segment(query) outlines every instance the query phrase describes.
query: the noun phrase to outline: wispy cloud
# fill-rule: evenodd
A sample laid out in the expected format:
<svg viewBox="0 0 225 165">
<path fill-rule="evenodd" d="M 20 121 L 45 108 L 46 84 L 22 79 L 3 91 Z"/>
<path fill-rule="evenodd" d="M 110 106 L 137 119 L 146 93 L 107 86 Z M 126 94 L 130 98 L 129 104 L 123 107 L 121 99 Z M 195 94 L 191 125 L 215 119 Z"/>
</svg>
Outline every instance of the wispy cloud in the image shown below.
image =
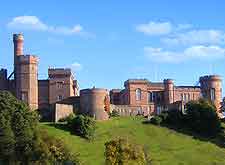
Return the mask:
<svg viewBox="0 0 225 165">
<path fill-rule="evenodd" d="M 218 59 L 225 58 L 225 49 L 218 46 L 211 46 L 195 45 L 197 46 L 192 46 L 187 48 L 182 51 L 173 51 L 163 50 L 162 48 L 158 48 L 146 47 L 144 49 L 145 54 L 148 59 L 155 62 L 173 63 L 177 63 L 182 62 L 186 60 L 214 60 Z"/>
<path fill-rule="evenodd" d="M 170 45 L 187 45 L 204 44 L 224 44 L 225 42 L 225 33 L 221 31 L 212 29 L 210 30 L 193 30 L 182 33 L 178 33 L 168 37 L 162 38 L 161 39 L 162 42 L 167 44 Z"/>
<path fill-rule="evenodd" d="M 147 35 L 152 35 L 150 36 L 159 35 L 163 35 L 171 33 L 172 29 L 172 24 L 169 22 L 151 22 L 153 21 L 150 22 L 146 24 L 140 24 L 136 26 L 136 30 L 139 32 L 141 32 Z"/>
<path fill-rule="evenodd" d="M 85 31 L 83 27 L 79 24 L 77 24 L 71 27 L 63 26 L 54 26 L 48 25 L 35 16 L 20 16 L 13 18 L 7 25 L 8 28 L 22 30 L 29 30 L 42 31 L 54 33 L 58 34 L 69 35 L 75 35 L 88 36 L 92 36 L 94 35 L 90 33 Z"/>
<path fill-rule="evenodd" d="M 78 71 L 79 71 L 83 69 L 83 66 L 79 63 L 77 62 L 73 62 L 75 63 L 71 64 L 71 68 L 72 70 L 77 72 Z"/>
</svg>

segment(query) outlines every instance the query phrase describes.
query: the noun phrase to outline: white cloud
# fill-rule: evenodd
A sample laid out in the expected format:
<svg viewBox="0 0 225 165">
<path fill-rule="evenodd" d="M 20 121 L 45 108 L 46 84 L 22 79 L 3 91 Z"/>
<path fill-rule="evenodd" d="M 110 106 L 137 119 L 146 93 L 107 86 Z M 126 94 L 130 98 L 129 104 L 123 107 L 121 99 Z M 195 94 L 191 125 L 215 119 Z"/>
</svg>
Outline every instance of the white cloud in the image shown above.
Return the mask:
<svg viewBox="0 0 225 165">
<path fill-rule="evenodd" d="M 215 60 L 223 58 L 225 58 L 225 49 L 218 46 L 208 46 L 198 45 L 196 46 L 192 46 L 188 48 L 187 48 L 183 51 L 168 51 L 161 49 L 163 48 L 158 48 L 146 47 L 144 48 L 145 54 L 151 61 L 159 62 L 174 63 L 178 63 L 187 60 Z"/>
<path fill-rule="evenodd" d="M 46 25 L 42 22 L 35 16 L 19 16 L 14 18 L 11 20 L 12 21 L 8 23 L 8 27 L 11 28 L 21 29 L 36 30 L 40 30 L 44 31 L 48 30 L 48 26 Z"/>
<path fill-rule="evenodd" d="M 136 26 L 136 30 L 139 32 L 142 32 L 147 35 L 163 35 L 171 33 L 172 29 L 172 24 L 169 22 L 150 22 L 146 24 L 141 24 Z"/>
<path fill-rule="evenodd" d="M 38 17 L 34 16 L 20 16 L 13 18 L 7 25 L 8 27 L 12 29 L 25 30 L 30 30 L 43 31 L 55 33 L 59 34 L 70 35 L 77 34 L 85 36 L 90 35 L 89 33 L 84 31 L 83 27 L 79 24 L 72 26 L 74 27 L 58 26 L 54 26 L 48 25 L 42 22 Z"/>
<path fill-rule="evenodd" d="M 176 35 L 165 38 L 163 38 L 160 40 L 164 43 L 171 45 L 188 45 L 205 44 L 224 44 L 225 38 L 225 33 L 221 31 L 217 30 L 192 30 L 187 32 L 175 34 Z"/>
<path fill-rule="evenodd" d="M 73 62 L 75 63 L 71 64 L 71 69 L 74 71 L 79 71 L 83 69 L 81 68 L 83 68 L 81 64 L 77 62 Z"/>
</svg>

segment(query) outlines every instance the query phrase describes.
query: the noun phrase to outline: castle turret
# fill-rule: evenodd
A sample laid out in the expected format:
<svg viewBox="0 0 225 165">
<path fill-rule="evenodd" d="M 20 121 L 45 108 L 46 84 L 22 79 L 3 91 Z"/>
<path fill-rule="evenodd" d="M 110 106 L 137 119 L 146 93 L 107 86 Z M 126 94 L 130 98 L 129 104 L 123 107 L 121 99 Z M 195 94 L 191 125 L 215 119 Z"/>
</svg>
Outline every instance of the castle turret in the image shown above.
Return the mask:
<svg viewBox="0 0 225 165">
<path fill-rule="evenodd" d="M 222 97 L 222 80 L 220 76 L 216 75 L 208 75 L 210 76 L 206 76 L 200 77 L 200 81 L 202 97 L 206 99 L 211 101 L 216 106 L 217 112 L 220 112 Z"/>
<path fill-rule="evenodd" d="M 109 97 L 108 90 L 100 88 L 93 88 L 91 89 L 84 89 L 80 91 L 80 103 L 81 113 L 83 114 L 87 114 L 93 117 L 97 120 L 106 120 L 110 117 L 109 116 L 107 111 L 109 111 L 108 106 L 109 103 L 110 105 L 108 98 Z M 107 102 L 108 100 L 108 104 Z"/>
<path fill-rule="evenodd" d="M 165 90 L 164 94 L 165 104 L 168 105 L 174 102 L 174 84 L 172 79 L 165 79 L 164 82 L 164 86 Z"/>
</svg>

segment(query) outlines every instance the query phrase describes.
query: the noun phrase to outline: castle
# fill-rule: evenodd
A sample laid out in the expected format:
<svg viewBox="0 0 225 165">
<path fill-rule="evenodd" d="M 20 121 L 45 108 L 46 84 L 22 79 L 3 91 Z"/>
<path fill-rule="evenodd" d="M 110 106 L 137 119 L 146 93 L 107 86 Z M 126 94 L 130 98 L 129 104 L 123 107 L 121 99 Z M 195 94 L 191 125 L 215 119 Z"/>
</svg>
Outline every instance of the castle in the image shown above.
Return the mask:
<svg viewBox="0 0 225 165">
<path fill-rule="evenodd" d="M 133 115 L 140 114 L 144 115 L 155 114 L 159 114 L 163 111 L 175 108 L 185 112 L 185 104 L 192 100 L 197 100 L 200 98 L 204 98 L 211 101 L 216 107 L 218 115 L 221 113 L 222 89 L 222 80 L 220 76 L 216 75 L 203 76 L 199 78 L 200 86 L 176 86 L 172 79 L 166 79 L 162 82 L 151 82 L 146 79 L 128 79 L 124 84 L 124 89 L 113 89 L 109 91 L 107 89 L 95 88 L 79 90 L 78 84 L 73 75 L 70 69 L 62 68 L 48 68 L 48 79 L 44 80 L 38 80 L 38 57 L 31 55 L 24 55 L 23 50 L 24 38 L 22 34 L 13 34 L 14 50 L 14 71 L 8 77 L 6 69 L 1 69 L 0 74 L 0 90 L 7 90 L 11 92 L 19 99 L 24 101 L 29 105 L 31 109 L 49 109 L 51 105 L 56 105 L 54 113 L 56 122 L 60 118 L 64 117 L 73 112 L 75 104 L 78 105 L 80 113 L 88 114 L 94 117 L 98 120 L 108 120 L 108 115 L 107 111 L 117 111 L 122 115 Z M 14 74 L 14 80 L 12 78 Z"/>
</svg>

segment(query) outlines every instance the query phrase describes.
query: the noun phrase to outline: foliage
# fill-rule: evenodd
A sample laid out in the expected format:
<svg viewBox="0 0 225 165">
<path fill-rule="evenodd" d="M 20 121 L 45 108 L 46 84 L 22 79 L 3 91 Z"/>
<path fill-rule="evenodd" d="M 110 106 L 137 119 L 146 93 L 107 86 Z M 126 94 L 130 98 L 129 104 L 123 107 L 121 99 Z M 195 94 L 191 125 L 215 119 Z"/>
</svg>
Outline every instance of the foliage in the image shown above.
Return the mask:
<svg viewBox="0 0 225 165">
<path fill-rule="evenodd" d="M 187 123 L 192 129 L 198 133 L 209 136 L 214 135 L 215 135 L 221 131 L 221 124 L 219 119 L 217 115 L 215 106 L 213 105 L 209 102 L 205 100 L 201 100 L 197 101 L 193 101 L 188 103 L 187 106 Z"/>
<path fill-rule="evenodd" d="M 118 138 L 120 139 L 112 140 L 110 141 L 105 143 L 105 150 L 106 164 L 111 165 L 119 165 L 132 164 L 136 164 L 143 165 L 150 164 L 150 160 L 149 157 L 144 151 L 143 147 L 139 145 L 136 145 L 128 141 L 129 140 Z"/>
<path fill-rule="evenodd" d="M 96 127 L 94 119 L 91 118 L 87 116 L 79 115 L 78 115 L 69 122 L 68 123 L 69 129 L 70 127 L 71 132 L 77 135 L 87 139 L 90 140 L 92 140 L 94 137 L 94 135 Z"/>
<path fill-rule="evenodd" d="M 162 121 L 162 118 L 159 116 L 155 116 L 150 119 L 150 123 L 157 125 L 160 125 Z"/>
<path fill-rule="evenodd" d="M 58 158 L 51 152 L 47 152 L 52 149 L 46 140 L 40 133 L 38 126 L 38 115 L 33 111 L 31 111 L 27 105 L 21 101 L 17 100 L 13 95 L 5 91 L 1 91 L 0 94 L 0 161 L 4 162 L 4 164 L 54 164 L 60 162 L 64 162 L 60 160 L 73 160 L 72 157 L 64 156 L 68 154 L 67 150 L 63 150 L 66 148 L 61 148 L 57 146 L 57 149 L 60 148 L 60 153 L 63 153 L 64 158 L 60 159 Z M 44 137 L 47 137 L 46 133 Z"/>
<path fill-rule="evenodd" d="M 110 113 L 110 117 L 119 117 L 120 115 L 118 111 L 114 110 Z"/>
<path fill-rule="evenodd" d="M 75 114 L 73 113 L 68 116 L 59 120 L 59 122 L 65 122 L 69 123 L 70 122 L 75 118 Z"/>
</svg>

